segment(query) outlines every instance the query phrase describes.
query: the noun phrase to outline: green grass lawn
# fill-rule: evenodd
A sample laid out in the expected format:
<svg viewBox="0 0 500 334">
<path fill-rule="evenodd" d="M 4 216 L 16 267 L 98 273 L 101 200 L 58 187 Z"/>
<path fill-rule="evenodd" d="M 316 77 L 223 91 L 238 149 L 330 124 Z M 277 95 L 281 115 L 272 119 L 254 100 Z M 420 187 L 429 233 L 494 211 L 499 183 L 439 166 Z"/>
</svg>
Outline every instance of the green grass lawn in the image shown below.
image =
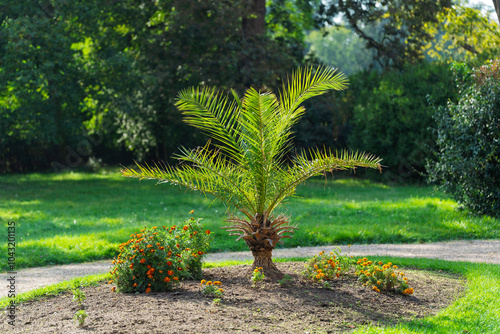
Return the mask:
<svg viewBox="0 0 500 334">
<path fill-rule="evenodd" d="M 223 230 L 226 209 L 212 198 L 166 185 L 155 186 L 155 182 L 123 178 L 116 172 L 9 175 L 0 177 L 0 218 L 5 228 L 3 234 L 7 235 L 7 221 L 16 221 L 16 268 L 65 263 L 82 262 L 113 257 L 118 245 L 128 239 L 130 234 L 145 226 L 178 224 L 188 217 L 190 211 L 195 209 L 195 216 L 202 218 L 207 228 L 216 232 L 211 251 L 246 250 L 246 246 L 242 241 L 237 242 Z M 487 217 L 475 217 L 465 212 L 457 211 L 457 204 L 430 187 L 404 186 L 393 187 L 362 180 L 342 179 L 327 182 L 313 179 L 298 188 L 297 197 L 291 199 L 285 204 L 284 211 L 299 228 L 293 239 L 284 239 L 285 247 L 331 244 L 425 242 L 458 239 L 500 238 L 500 220 Z M 7 254 L 7 242 L 0 244 L 1 254 Z M 1 269 L 5 271 L 7 262 L 1 263 Z"/>
</svg>

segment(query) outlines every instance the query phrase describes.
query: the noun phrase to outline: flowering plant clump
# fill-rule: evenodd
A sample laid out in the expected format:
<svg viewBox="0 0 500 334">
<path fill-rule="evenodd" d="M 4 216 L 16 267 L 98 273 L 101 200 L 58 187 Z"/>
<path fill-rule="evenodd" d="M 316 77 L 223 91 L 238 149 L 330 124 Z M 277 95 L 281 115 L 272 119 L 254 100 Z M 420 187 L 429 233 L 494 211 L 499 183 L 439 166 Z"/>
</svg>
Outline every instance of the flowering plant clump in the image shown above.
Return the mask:
<svg viewBox="0 0 500 334">
<path fill-rule="evenodd" d="M 131 239 L 119 246 L 120 252 L 113 261 L 112 280 L 108 283 L 115 283 L 116 287 L 112 287 L 112 291 L 129 292 L 146 292 L 146 293 L 171 290 L 173 286 L 183 279 L 200 277 L 201 273 L 201 261 L 209 246 L 210 230 L 204 231 L 199 221 L 191 218 L 179 227 L 175 225 L 169 228 L 164 226 L 160 227 L 155 226 L 149 229 L 144 228 L 140 232 L 131 235 Z"/>
<path fill-rule="evenodd" d="M 252 274 L 252 278 L 251 279 L 253 283 L 252 286 L 253 287 L 255 288 L 257 283 L 264 280 L 266 276 L 264 274 L 263 268 L 261 267 L 256 267 L 253 272 Z"/>
<path fill-rule="evenodd" d="M 325 281 L 335 279 L 348 272 L 351 267 L 355 264 L 354 259 L 346 255 L 340 255 L 340 248 L 336 248 L 327 254 L 323 250 L 308 261 L 305 270 L 302 274 L 306 277 L 318 281 Z"/>
<path fill-rule="evenodd" d="M 224 291 L 221 287 L 222 283 L 219 281 L 211 281 L 201 280 L 200 285 L 202 294 L 205 296 L 210 297 L 222 297 Z"/>
<path fill-rule="evenodd" d="M 359 281 L 366 286 L 371 285 L 373 290 L 377 292 L 383 291 L 395 291 L 409 295 L 413 294 L 414 290 L 408 286 L 408 281 L 403 272 L 396 271 L 398 267 L 390 262 L 385 264 L 381 261 L 377 262 L 373 262 L 365 258 L 357 259 L 357 269 L 355 274 L 359 276 Z"/>
</svg>

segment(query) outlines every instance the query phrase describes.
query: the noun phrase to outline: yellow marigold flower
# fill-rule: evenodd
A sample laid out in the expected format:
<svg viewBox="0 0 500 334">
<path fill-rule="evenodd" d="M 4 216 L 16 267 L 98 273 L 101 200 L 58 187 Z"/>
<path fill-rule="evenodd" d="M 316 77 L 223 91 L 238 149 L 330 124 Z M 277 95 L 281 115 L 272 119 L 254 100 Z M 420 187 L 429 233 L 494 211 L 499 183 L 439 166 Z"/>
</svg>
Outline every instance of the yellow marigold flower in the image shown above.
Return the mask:
<svg viewBox="0 0 500 334">
<path fill-rule="evenodd" d="M 188 213 L 191 214 L 195 213 L 194 212 L 194 210 L 192 210 Z"/>
<path fill-rule="evenodd" d="M 365 262 L 369 260 L 365 257 L 366 258 L 363 258 L 364 263 Z"/>
<path fill-rule="evenodd" d="M 374 262 L 371 261 L 366 262 L 369 264 L 367 265 L 370 265 Z"/>
<path fill-rule="evenodd" d="M 399 268 L 395 265 L 392 267 L 395 269 Z"/>
<path fill-rule="evenodd" d="M 216 285 L 221 285 L 223 284 L 219 281 L 214 281 L 213 284 Z"/>
<path fill-rule="evenodd" d="M 206 280 L 202 279 L 201 282 L 201 284 L 203 284 L 207 282 Z"/>
<path fill-rule="evenodd" d="M 116 287 L 112 287 L 111 290 L 113 292 L 117 291 L 116 290 Z"/>
<path fill-rule="evenodd" d="M 213 284 L 212 281 L 209 281 L 205 284 L 208 285 L 212 285 Z"/>
<path fill-rule="evenodd" d="M 380 285 L 382 283 L 379 281 L 377 281 L 377 285 Z"/>
<path fill-rule="evenodd" d="M 371 288 L 375 291 L 378 289 L 376 288 L 378 287 L 374 286 Z"/>
<path fill-rule="evenodd" d="M 254 273 L 258 273 L 259 271 L 260 270 L 256 269 L 255 268 Z"/>
<path fill-rule="evenodd" d="M 391 274 L 392 277 L 396 277 L 397 275 L 394 273 Z"/>
<path fill-rule="evenodd" d="M 111 280 L 107 283 L 110 284 L 114 283 L 113 282 L 113 280 Z"/>
<path fill-rule="evenodd" d="M 379 261 L 378 264 L 381 265 L 384 263 L 381 261 Z"/>
<path fill-rule="evenodd" d="M 222 293 L 224 290 L 221 288 L 218 290 Z"/>
</svg>

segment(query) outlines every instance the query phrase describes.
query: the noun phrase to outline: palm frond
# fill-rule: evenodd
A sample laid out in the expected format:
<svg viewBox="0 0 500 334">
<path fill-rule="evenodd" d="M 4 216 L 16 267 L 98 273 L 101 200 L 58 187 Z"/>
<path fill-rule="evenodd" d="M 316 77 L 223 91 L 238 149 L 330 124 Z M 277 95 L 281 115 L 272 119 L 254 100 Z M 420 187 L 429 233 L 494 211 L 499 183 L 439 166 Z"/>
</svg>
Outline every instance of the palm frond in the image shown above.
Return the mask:
<svg viewBox="0 0 500 334">
<path fill-rule="evenodd" d="M 330 151 L 310 150 L 309 154 L 303 153 L 295 157 L 292 165 L 287 168 L 276 171 L 277 175 L 275 180 L 279 180 L 280 184 L 276 186 L 277 190 L 267 206 L 266 211 L 271 212 L 287 197 L 294 194 L 296 187 L 312 176 L 317 176 L 329 172 L 344 170 L 354 170 L 359 167 L 371 168 L 381 170 L 381 159 L 373 155 L 359 152 L 353 152 L 346 150 L 334 154 Z"/>
<path fill-rule="evenodd" d="M 243 153 L 236 140 L 239 130 L 238 118 L 240 109 L 236 101 L 229 102 L 227 97 L 211 88 L 204 87 L 200 90 L 199 88 L 191 88 L 183 90 L 178 94 L 176 105 L 179 110 L 183 113 L 185 122 L 200 129 L 212 138 L 223 144 L 217 146 L 221 149 L 233 159 L 237 161 L 241 160 Z"/>
</svg>

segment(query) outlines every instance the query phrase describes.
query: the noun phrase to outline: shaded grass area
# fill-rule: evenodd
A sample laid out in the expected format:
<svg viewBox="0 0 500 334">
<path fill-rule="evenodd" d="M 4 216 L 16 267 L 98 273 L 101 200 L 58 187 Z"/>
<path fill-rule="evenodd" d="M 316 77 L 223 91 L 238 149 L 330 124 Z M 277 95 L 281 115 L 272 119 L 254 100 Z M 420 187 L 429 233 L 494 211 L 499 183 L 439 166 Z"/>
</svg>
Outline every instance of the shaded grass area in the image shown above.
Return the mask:
<svg viewBox="0 0 500 334">
<path fill-rule="evenodd" d="M 384 257 L 378 256 L 367 256 L 372 260 L 397 263 L 401 269 L 412 268 L 418 269 L 437 270 L 463 275 L 467 278 L 467 289 L 464 296 L 458 299 L 451 305 L 434 316 L 402 323 L 389 327 L 358 327 L 356 333 L 500 333 L 500 305 L 497 300 L 500 292 L 500 265 L 468 263 L 429 259 Z M 70 290 L 75 286 L 85 287 L 109 279 L 110 274 L 103 274 L 84 277 L 35 290 L 19 295 L 16 300 L 17 304 L 51 295 L 56 295 Z M 227 261 L 226 262 L 208 263 L 204 264 L 205 268 L 242 264 L 248 264 L 248 261 Z M 305 258 L 284 258 L 276 260 L 280 262 L 297 261 L 305 261 Z M 8 306 L 10 300 L 3 297 L 0 301 L 0 310 Z"/>
<path fill-rule="evenodd" d="M 146 226 L 178 225 L 187 218 L 190 211 L 195 209 L 195 216 L 202 217 L 206 227 L 214 232 L 211 252 L 247 250 L 244 242 L 237 242 L 219 227 L 225 226 L 226 208 L 212 198 L 166 185 L 156 185 L 151 181 L 140 181 L 121 177 L 117 170 L 91 174 L 85 173 L 37 174 L 0 176 L 0 217 L 6 234 L 7 221 L 16 221 L 16 268 L 82 262 L 113 257 L 119 244 L 128 240 L 129 235 Z M 313 179 L 298 188 L 297 196 L 285 203 L 283 210 L 299 228 L 292 239 L 284 239 L 285 247 L 307 246 L 331 244 L 378 243 L 405 243 L 438 241 L 458 239 L 483 239 L 500 237 L 500 220 L 489 217 L 475 217 L 464 211 L 458 211 L 455 202 L 434 191 L 431 187 L 403 186 L 393 187 L 364 180 L 342 179 L 331 181 Z M 0 252 L 7 255 L 7 243 L 1 243 Z M 2 262 L 0 269 L 5 271 L 8 263 Z"/>
</svg>

